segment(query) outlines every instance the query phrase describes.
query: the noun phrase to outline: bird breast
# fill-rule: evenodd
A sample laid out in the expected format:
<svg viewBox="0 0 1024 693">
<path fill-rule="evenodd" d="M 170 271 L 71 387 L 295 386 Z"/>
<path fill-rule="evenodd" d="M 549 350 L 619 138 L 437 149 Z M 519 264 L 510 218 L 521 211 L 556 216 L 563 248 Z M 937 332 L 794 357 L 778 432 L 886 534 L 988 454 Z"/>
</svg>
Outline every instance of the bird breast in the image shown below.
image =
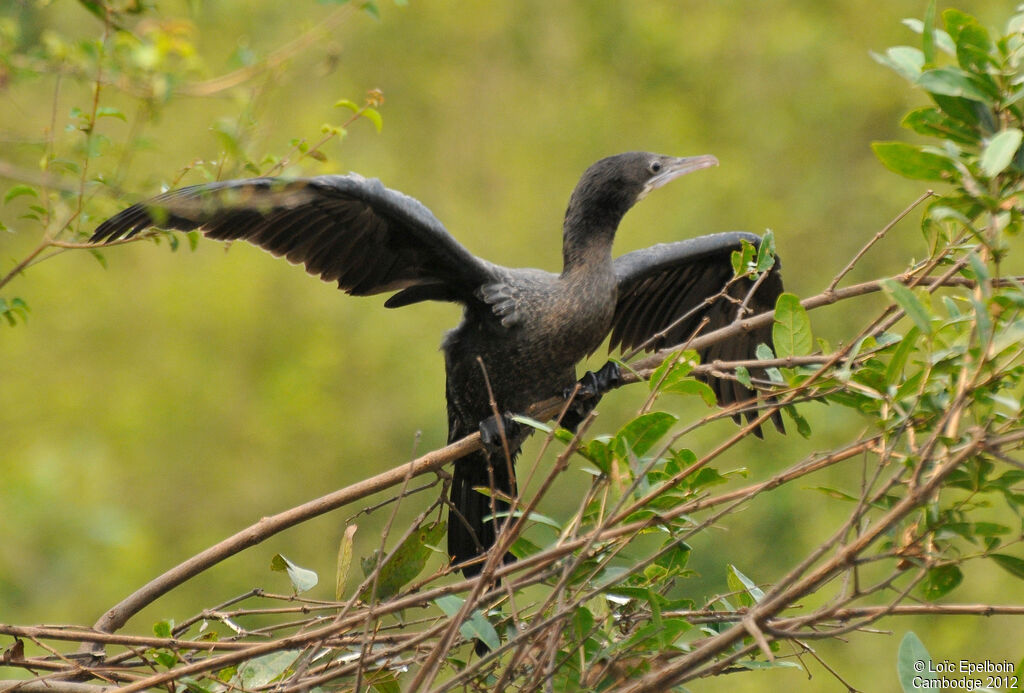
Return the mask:
<svg viewBox="0 0 1024 693">
<path fill-rule="evenodd" d="M 527 281 L 520 284 L 518 314 L 520 318 L 510 337 L 517 350 L 527 350 L 532 361 L 555 370 L 569 369 L 598 347 L 609 331 L 615 307 L 616 287 L 613 276 L 592 272 L 582 276 L 560 276 L 547 274 L 543 281 Z"/>
</svg>

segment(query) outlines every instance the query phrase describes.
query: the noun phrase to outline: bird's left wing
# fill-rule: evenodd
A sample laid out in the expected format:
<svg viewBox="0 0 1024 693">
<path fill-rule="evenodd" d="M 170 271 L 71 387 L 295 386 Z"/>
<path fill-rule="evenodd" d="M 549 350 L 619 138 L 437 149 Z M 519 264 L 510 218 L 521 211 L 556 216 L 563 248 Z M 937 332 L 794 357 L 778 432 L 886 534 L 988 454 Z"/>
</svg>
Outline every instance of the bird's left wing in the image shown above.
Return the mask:
<svg viewBox="0 0 1024 693">
<path fill-rule="evenodd" d="M 295 179 L 259 178 L 208 183 L 174 190 L 128 208 L 99 225 L 91 239 L 95 243 L 130 237 L 149 227 L 183 230 L 201 229 L 207 237 L 218 240 L 245 240 L 304 267 L 326 281 L 336 281 L 341 289 L 356 296 L 401 290 L 406 303 L 426 299 L 473 301 L 473 292 L 492 276 L 491 265 L 473 255 L 456 241 L 426 207 L 411 197 L 385 187 L 379 180 L 350 175 Z"/>
<path fill-rule="evenodd" d="M 750 296 L 753 281 L 745 278 L 733 281 L 732 252 L 740 249 L 744 239 L 757 247 L 761 240 L 757 235 L 743 232 L 729 232 L 708 235 L 631 252 L 615 259 L 614 266 L 618 282 L 618 298 L 613 320 L 610 347 L 626 349 L 640 347 L 648 351 L 685 342 L 697 334 L 707 334 L 734 321 L 741 305 L 745 303 L 748 316 L 771 310 L 782 289 L 779 260 Z M 709 346 L 700 352 L 701 362 L 754 359 L 758 343 L 771 343 L 771 326 L 732 337 Z M 756 395 L 736 380 L 712 378 L 710 382 L 721 406 L 749 400 Z M 781 427 L 781 419 L 773 419 L 777 427 Z"/>
</svg>

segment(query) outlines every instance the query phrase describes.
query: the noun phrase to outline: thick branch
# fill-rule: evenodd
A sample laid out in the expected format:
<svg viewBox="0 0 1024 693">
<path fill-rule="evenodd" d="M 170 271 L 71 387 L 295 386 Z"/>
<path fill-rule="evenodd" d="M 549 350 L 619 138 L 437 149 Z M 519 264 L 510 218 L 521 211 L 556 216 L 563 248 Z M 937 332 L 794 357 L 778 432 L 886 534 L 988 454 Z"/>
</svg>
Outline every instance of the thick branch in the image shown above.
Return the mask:
<svg viewBox="0 0 1024 693">
<path fill-rule="evenodd" d="M 112 693 L 119 690 L 116 686 L 111 687 L 77 682 L 42 680 L 33 681 L 19 680 L 0 680 L 0 693 L 8 691 L 23 693 Z"/>
<path fill-rule="evenodd" d="M 408 478 L 439 469 L 446 464 L 479 448 L 479 434 L 473 434 L 461 440 L 402 465 L 337 491 L 272 516 L 267 517 L 192 557 L 142 587 L 106 612 L 94 625 L 95 630 L 110 633 L 123 626 L 127 620 L 141 609 L 170 590 L 239 551 L 259 543 L 273 535 L 307 520 L 401 483 Z"/>
<path fill-rule="evenodd" d="M 80 628 L 66 628 L 39 626 L 20 626 L 0 624 L 0 634 L 19 638 L 119 645 L 141 648 L 163 648 L 204 651 L 245 649 L 248 645 L 244 643 L 227 641 L 191 641 L 168 638 L 133 636 L 99 632 Z"/>
</svg>

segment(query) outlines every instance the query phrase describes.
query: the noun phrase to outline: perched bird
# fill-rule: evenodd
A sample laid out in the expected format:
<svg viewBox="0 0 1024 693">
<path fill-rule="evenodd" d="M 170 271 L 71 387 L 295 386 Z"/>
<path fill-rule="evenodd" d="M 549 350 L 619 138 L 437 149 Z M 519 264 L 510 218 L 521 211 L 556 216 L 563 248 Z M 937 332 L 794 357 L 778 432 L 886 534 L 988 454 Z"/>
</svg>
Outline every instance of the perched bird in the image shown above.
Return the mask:
<svg viewBox="0 0 1024 693">
<path fill-rule="evenodd" d="M 200 229 L 211 240 L 245 240 L 299 265 L 354 296 L 395 292 L 384 304 L 391 309 L 427 300 L 458 302 L 464 307 L 463 321 L 443 338 L 450 443 L 480 429 L 488 446 L 455 462 L 447 543 L 454 564 L 481 557 L 495 542 L 496 530 L 517 491 L 512 462 L 505 457 L 500 435 L 504 434 L 513 459 L 526 435 L 504 415 L 499 423 L 492 415 L 488 385 L 502 414 L 523 412 L 530 404 L 569 392 L 576 386 L 576 363 L 597 349 L 610 332 L 610 347 L 652 349 L 684 342 L 700 328 L 706 333 L 733 321 L 742 305 L 752 314 L 771 309 L 782 288 L 778 264 L 754 287 L 749 278 L 734 282 L 730 256 L 745 240 L 757 246 L 759 237 L 743 232 L 718 233 L 633 251 L 613 260 L 611 252 L 616 230 L 625 213 L 649 192 L 687 173 L 718 164 L 711 155 L 680 158 L 634 151 L 602 159 L 587 169 L 571 195 L 563 224 L 563 268 L 560 275 L 535 269 L 501 267 L 474 256 L 453 238 L 428 209 L 416 200 L 356 174 L 288 180 L 269 178 L 224 181 L 181 188 L 134 205 L 102 223 L 91 238 L 95 243 L 130 237 L 151 226 L 182 230 Z M 752 358 L 758 342 L 771 342 L 769 327 L 711 345 L 701 355 L 703 361 Z M 612 363 L 582 380 L 590 404 L 570 410 L 563 423 L 574 427 L 605 390 L 618 383 L 618 369 Z M 735 380 L 710 379 L 721 405 L 748 400 L 756 395 Z M 466 575 L 479 573 L 480 561 L 462 566 Z"/>
</svg>

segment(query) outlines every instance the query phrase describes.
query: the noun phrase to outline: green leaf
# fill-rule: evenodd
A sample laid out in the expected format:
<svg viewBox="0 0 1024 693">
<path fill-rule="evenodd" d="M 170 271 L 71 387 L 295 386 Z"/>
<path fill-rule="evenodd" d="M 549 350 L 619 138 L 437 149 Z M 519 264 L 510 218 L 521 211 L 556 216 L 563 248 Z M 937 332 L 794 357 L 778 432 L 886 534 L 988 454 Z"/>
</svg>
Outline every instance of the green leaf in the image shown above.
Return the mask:
<svg viewBox="0 0 1024 693">
<path fill-rule="evenodd" d="M 642 456 L 652 448 L 668 431 L 678 420 L 677 416 L 664 412 L 649 412 L 632 420 L 623 426 L 617 433 L 615 437 L 615 450 L 624 458 L 630 453 L 638 457 Z"/>
<path fill-rule="evenodd" d="M 810 354 L 813 348 L 813 339 L 808 315 L 797 296 L 788 292 L 780 295 L 776 302 L 772 332 L 773 345 L 779 358 L 785 358 L 791 356 L 802 356 Z"/>
<path fill-rule="evenodd" d="M 1018 578 L 1024 579 L 1024 559 L 1005 554 L 991 554 L 990 558 L 1006 571 Z"/>
<path fill-rule="evenodd" d="M 929 152 L 922 151 L 920 147 L 901 142 L 874 142 L 870 145 L 876 156 L 886 168 L 898 174 L 912 179 L 933 180 L 947 180 L 955 176 L 957 172 L 953 162 L 946 157 Z"/>
<path fill-rule="evenodd" d="M 610 473 L 613 456 L 611 443 L 612 439 L 606 436 L 602 436 L 592 440 L 581 446 L 577 449 L 578 453 L 595 465 L 599 469 L 601 473 L 606 475 Z"/>
<path fill-rule="evenodd" d="M 763 592 L 751 579 L 746 576 L 734 565 L 730 564 L 727 576 L 727 583 L 731 591 L 739 594 L 741 602 L 746 606 L 750 606 L 761 601 L 765 596 Z"/>
<path fill-rule="evenodd" d="M 334 105 L 334 107 L 342 107 L 350 110 L 354 112 L 358 113 L 360 106 L 354 102 L 350 100 L 346 99 L 342 99 L 337 101 Z"/>
<path fill-rule="evenodd" d="M 96 114 L 96 118 L 107 117 L 112 117 L 117 118 L 123 121 L 127 121 L 125 114 L 117 108 L 106 106 L 102 106 L 97 109 Z"/>
<path fill-rule="evenodd" d="M 763 343 L 759 343 L 755 349 L 755 355 L 758 360 L 771 360 L 775 358 L 775 354 L 769 346 Z M 773 367 L 764 369 L 770 380 L 774 383 L 784 384 L 785 381 L 778 368 Z"/>
<path fill-rule="evenodd" d="M 676 538 L 672 538 L 667 541 L 664 546 L 660 556 L 655 562 L 656 565 L 663 569 L 666 577 L 671 576 L 688 574 L 686 568 L 692 551 L 692 547 Z"/>
<path fill-rule="evenodd" d="M 767 228 L 758 246 L 755 269 L 758 273 L 767 271 L 773 268 L 775 264 L 775 254 L 776 250 L 774 236 L 773 232 Z"/>
<path fill-rule="evenodd" d="M 734 372 L 737 379 L 740 383 L 742 385 L 748 389 L 754 389 L 749 370 L 743 366 L 736 367 Z"/>
<path fill-rule="evenodd" d="M 336 585 L 335 598 L 339 601 L 343 598 L 344 592 L 351 566 L 353 551 L 353 543 L 354 535 L 357 530 L 357 525 L 348 525 L 340 542 L 337 560 L 336 577 Z"/>
<path fill-rule="evenodd" d="M 973 526 L 974 535 L 986 537 L 1007 534 L 1011 531 L 1009 527 L 1001 524 L 989 522 L 976 522 Z"/>
<path fill-rule="evenodd" d="M 995 62 L 990 54 L 994 48 L 988 33 L 975 17 L 955 9 L 949 9 L 943 12 L 943 18 L 949 33 L 956 45 L 956 55 L 960 66 L 969 72 L 982 73 L 988 65 Z"/>
<path fill-rule="evenodd" d="M 931 0 L 928 5 L 925 12 L 922 29 L 922 48 L 924 57 L 927 63 L 932 64 L 935 62 L 935 39 L 934 34 L 936 14 L 936 0 Z"/>
<path fill-rule="evenodd" d="M 518 414 L 512 416 L 513 421 L 527 426 L 544 434 L 549 434 L 555 429 L 551 426 L 534 418 Z"/>
<path fill-rule="evenodd" d="M 264 686 L 278 679 L 289 670 L 301 653 L 301 650 L 284 650 L 246 660 L 239 665 L 235 677 L 245 690 L 250 690 Z"/>
<path fill-rule="evenodd" d="M 963 579 L 963 574 L 957 565 L 942 565 L 929 569 L 922 585 L 923 596 L 928 600 L 933 601 L 947 594 L 959 585 Z"/>
<path fill-rule="evenodd" d="M 167 669 L 173 668 L 179 661 L 177 656 L 175 653 L 162 649 L 154 652 L 153 655 L 155 660 L 162 666 Z"/>
<path fill-rule="evenodd" d="M 617 650 L 624 652 L 640 649 L 654 649 L 658 651 L 664 651 L 672 647 L 673 643 L 679 639 L 682 635 L 694 626 L 683 619 L 666 619 L 659 623 L 651 623 L 633 631 L 629 638 L 615 645 Z"/>
<path fill-rule="evenodd" d="M 716 402 L 716 397 L 714 392 L 707 384 L 692 377 L 682 376 L 675 376 L 674 371 L 661 385 L 660 392 L 684 395 L 696 395 L 702 398 L 709 407 L 715 406 Z"/>
<path fill-rule="evenodd" d="M 0 297 L 0 316 L 12 327 L 16 325 L 19 318 L 26 323 L 29 310 L 27 303 L 22 299 L 18 297 L 13 298 L 8 304 L 7 300 Z"/>
<path fill-rule="evenodd" d="M 984 302 L 979 300 L 971 295 L 971 303 L 974 308 L 974 312 L 979 340 L 983 343 L 988 343 L 992 333 L 992 321 Z"/>
<path fill-rule="evenodd" d="M 379 8 L 375 0 L 367 0 L 360 6 L 362 10 L 375 19 L 380 20 L 380 15 Z"/>
<path fill-rule="evenodd" d="M 691 490 L 696 490 L 711 486 L 723 484 L 728 482 L 727 478 L 718 472 L 718 470 L 712 467 L 703 467 L 687 477 L 685 481 Z"/>
<path fill-rule="evenodd" d="M 401 693 L 401 687 L 397 678 L 394 672 L 386 669 L 378 669 L 378 670 L 367 673 L 365 677 L 366 682 L 371 688 L 379 693 Z"/>
<path fill-rule="evenodd" d="M 3 199 L 5 204 L 20 196 L 28 195 L 39 198 L 39 193 L 34 187 L 22 184 L 17 184 L 8 189 Z"/>
<path fill-rule="evenodd" d="M 1017 128 L 1008 128 L 1000 132 L 987 143 L 982 151 L 979 163 L 983 174 L 990 178 L 996 176 L 1008 167 L 1020 147 L 1024 132 Z"/>
<path fill-rule="evenodd" d="M 361 115 L 371 121 L 379 134 L 382 131 L 383 123 L 380 113 L 374 108 L 367 107 L 362 111 Z"/>
<path fill-rule="evenodd" d="M 964 98 L 984 103 L 990 101 L 990 96 L 973 81 L 968 73 L 958 68 L 950 67 L 943 67 L 922 72 L 916 84 L 929 93 Z"/>
<path fill-rule="evenodd" d="M 281 554 L 277 554 L 272 558 L 270 569 L 274 571 L 287 573 L 296 594 L 303 593 L 314 587 L 318 582 L 318 576 L 314 571 L 303 568 L 293 563 Z"/>
<path fill-rule="evenodd" d="M 916 326 L 911 328 L 903 338 L 899 345 L 893 353 L 892 357 L 886 369 L 885 378 L 886 383 L 892 385 L 896 384 L 901 378 L 908 358 L 912 352 L 920 334 L 920 330 Z"/>
<path fill-rule="evenodd" d="M 984 79 L 989 79 L 984 73 L 988 66 L 997 63 L 992 55 L 993 45 L 986 29 L 978 23 L 974 22 L 963 27 L 956 41 L 957 45 L 957 58 L 960 66 L 966 70 L 984 75 Z"/>
<path fill-rule="evenodd" d="M 1024 470 L 1012 469 L 1003 473 L 999 478 L 992 480 L 991 484 L 996 487 L 1002 489 L 1007 490 L 1016 485 L 1024 482 Z"/>
<path fill-rule="evenodd" d="M 650 376 L 648 383 L 649 387 L 652 391 L 670 382 L 670 378 L 677 379 L 686 376 L 699 362 L 699 357 L 694 349 L 681 352 L 674 352 L 667 357 Z"/>
<path fill-rule="evenodd" d="M 559 532 L 563 529 L 562 524 L 556 520 L 548 516 L 535 512 L 531 512 L 527 514 L 529 520 L 535 523 L 548 526 Z M 482 520 L 487 521 L 494 519 L 499 519 L 509 517 L 517 518 L 524 515 L 523 511 L 516 511 L 514 512 L 503 511 L 492 514 L 488 513 Z"/>
<path fill-rule="evenodd" d="M 388 560 L 380 567 L 375 595 L 377 599 L 385 599 L 398 593 L 401 588 L 417 576 L 424 568 L 429 557 L 435 553 L 434 546 L 438 544 L 444 535 L 447 526 L 446 522 L 440 521 L 422 527 L 409 535 Z M 377 557 L 376 553 L 363 562 L 364 571 L 370 572 L 376 567 Z M 373 589 L 372 583 L 358 596 L 367 602 Z"/>
<path fill-rule="evenodd" d="M 576 639 L 576 641 L 581 642 L 588 638 L 592 637 L 595 621 L 593 614 L 586 606 L 580 606 L 574 611 L 572 619 L 572 624 Z"/>
<path fill-rule="evenodd" d="M 901 120 L 901 125 L 922 135 L 949 139 L 962 144 L 976 144 L 978 140 L 978 134 L 958 121 L 953 120 L 937 108 L 933 107 L 923 107 L 911 111 Z"/>
<path fill-rule="evenodd" d="M 793 405 L 786 405 L 782 408 L 786 414 L 796 425 L 798 434 L 802 437 L 806 439 L 810 438 L 812 431 L 809 423 L 803 415 L 799 413 L 798 409 Z"/>
<path fill-rule="evenodd" d="M 804 670 L 798 663 L 792 661 L 777 659 L 773 661 L 755 660 L 747 660 L 736 661 L 736 666 L 753 671 L 774 669 L 777 668 L 792 668 Z"/>
<path fill-rule="evenodd" d="M 190 677 L 181 677 L 178 682 L 182 684 L 189 693 L 214 693 L 213 688 L 212 687 L 208 687 Z M 218 693 L 221 689 L 218 685 L 217 689 Z"/>
<path fill-rule="evenodd" d="M 932 680 L 937 679 L 937 674 L 933 671 L 928 671 L 933 668 L 925 665 L 931 662 L 931 658 L 923 643 L 912 631 L 908 631 L 901 641 L 898 652 L 897 661 L 897 672 L 903 693 L 917 693 L 921 690 L 921 686 L 915 684 L 915 680 L 927 679 Z"/>
<path fill-rule="evenodd" d="M 943 11 L 943 21 L 947 31 L 955 42 L 959 40 L 960 33 L 963 27 L 972 23 L 977 23 L 977 19 L 973 16 L 955 8 L 951 8 Z"/>
<path fill-rule="evenodd" d="M 913 292 L 901 283 L 891 279 L 884 279 L 882 283 L 883 290 L 901 307 L 923 333 L 932 334 L 931 316 L 927 309 L 914 294 Z"/>
<path fill-rule="evenodd" d="M 492 650 L 497 649 L 500 645 L 500 639 L 492 624 L 477 610 L 474 610 L 469 618 L 460 625 L 460 633 L 467 639 L 478 639 Z M 464 600 L 454 595 L 447 595 L 433 601 L 448 617 L 453 617 L 461 610 Z"/>
<path fill-rule="evenodd" d="M 161 638 L 172 638 L 173 634 L 174 620 L 163 620 L 153 624 L 153 631 L 156 637 Z"/>
<path fill-rule="evenodd" d="M 852 502 L 858 502 L 859 498 L 834 488 L 818 486 L 820 487 L 807 487 L 807 490 L 817 491 L 833 499 Z"/>
<path fill-rule="evenodd" d="M 540 553 L 543 549 L 538 545 L 521 536 L 516 539 L 510 550 L 517 558 L 522 559 Z"/>
<path fill-rule="evenodd" d="M 754 260 L 757 251 L 751 243 L 746 240 L 741 240 L 741 250 L 732 251 L 731 256 L 731 261 L 734 277 L 739 277 L 748 274 L 754 266 Z"/>
<path fill-rule="evenodd" d="M 956 47 L 954 42 L 950 35 L 943 29 L 935 29 L 933 32 L 933 38 L 935 46 L 949 55 L 955 56 L 956 52 Z M 907 18 L 901 21 L 906 26 L 916 33 L 920 34 L 924 34 L 924 21 L 914 18 Z"/>
<path fill-rule="evenodd" d="M 871 57 L 881 64 L 893 70 L 909 81 L 915 83 L 919 77 L 926 61 L 924 55 L 921 50 L 906 46 L 896 46 L 887 49 L 884 55 L 872 52 Z"/>
</svg>

